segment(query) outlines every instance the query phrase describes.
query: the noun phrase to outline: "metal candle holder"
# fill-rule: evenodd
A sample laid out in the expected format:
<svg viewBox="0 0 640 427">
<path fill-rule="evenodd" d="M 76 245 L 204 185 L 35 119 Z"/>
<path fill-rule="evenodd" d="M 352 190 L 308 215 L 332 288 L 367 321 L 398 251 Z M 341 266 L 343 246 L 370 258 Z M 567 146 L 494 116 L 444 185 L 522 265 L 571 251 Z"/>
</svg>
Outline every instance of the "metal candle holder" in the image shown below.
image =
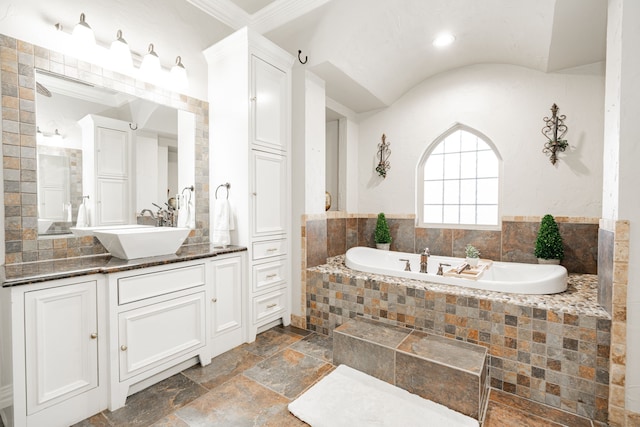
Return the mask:
<svg viewBox="0 0 640 427">
<path fill-rule="evenodd" d="M 567 132 L 568 129 L 564 122 L 566 115 L 558 115 L 558 106 L 554 103 L 551 108 L 552 116 L 550 117 L 544 117 L 545 126 L 541 130 L 542 134 L 547 138 L 547 142 L 544 144 L 543 153 L 550 157 L 550 162 L 555 165 L 557 158 L 557 152 L 564 152 L 568 145 L 567 140 L 562 139 Z"/>
<path fill-rule="evenodd" d="M 386 136 L 384 133 L 381 138 L 382 142 L 378 146 L 378 151 L 377 155 L 379 159 L 378 165 L 375 170 L 381 177 L 386 178 L 387 171 L 390 169 L 389 156 L 390 158 L 391 151 L 389 148 L 390 143 L 386 142 Z"/>
</svg>

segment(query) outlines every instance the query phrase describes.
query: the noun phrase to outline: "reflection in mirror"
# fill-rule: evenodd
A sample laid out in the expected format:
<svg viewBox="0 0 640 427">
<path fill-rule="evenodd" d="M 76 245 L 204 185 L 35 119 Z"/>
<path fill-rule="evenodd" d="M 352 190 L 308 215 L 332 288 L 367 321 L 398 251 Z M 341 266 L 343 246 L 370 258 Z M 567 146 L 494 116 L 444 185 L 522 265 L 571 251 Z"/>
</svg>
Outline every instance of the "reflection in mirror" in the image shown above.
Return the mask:
<svg viewBox="0 0 640 427">
<path fill-rule="evenodd" d="M 178 110 L 130 95 L 37 70 L 36 75 L 36 102 L 38 181 L 37 191 L 38 203 L 38 235 L 65 234 L 84 217 L 88 226 L 135 224 L 142 209 L 156 210 L 153 204 L 165 207 L 171 197 L 180 192 L 178 180 Z M 87 214 L 78 218 L 79 211 Z"/>
</svg>

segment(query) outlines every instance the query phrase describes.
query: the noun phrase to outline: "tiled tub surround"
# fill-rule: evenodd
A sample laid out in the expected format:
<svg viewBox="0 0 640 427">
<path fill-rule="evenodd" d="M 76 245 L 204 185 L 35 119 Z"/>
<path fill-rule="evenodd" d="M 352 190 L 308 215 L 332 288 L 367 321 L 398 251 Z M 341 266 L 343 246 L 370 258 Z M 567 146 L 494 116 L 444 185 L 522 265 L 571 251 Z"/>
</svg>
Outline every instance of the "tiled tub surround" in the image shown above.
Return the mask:
<svg viewBox="0 0 640 427">
<path fill-rule="evenodd" d="M 88 82 L 194 113 L 196 117 L 195 142 L 195 167 L 196 227 L 187 239 L 186 244 L 208 243 L 209 227 L 209 207 L 208 136 L 209 130 L 207 102 L 174 93 L 63 54 L 43 48 L 0 34 L 0 72 L 2 103 L 2 130 L 5 236 L 5 264 L 11 264 L 100 254 L 106 251 L 94 237 L 77 238 L 72 236 L 49 239 L 38 239 L 37 226 L 37 175 L 36 159 L 35 68 Z"/>
<path fill-rule="evenodd" d="M 483 291 L 357 272 L 344 267 L 342 255 L 330 259 L 328 264 L 308 269 L 306 273 L 306 319 L 308 329 L 326 334 L 353 317 L 360 316 L 399 326 L 433 333 L 487 347 L 491 358 L 490 365 L 491 387 L 582 415 L 602 423 L 606 423 L 609 394 L 609 359 L 611 336 L 611 317 L 597 304 L 597 276 L 570 274 L 568 291 L 553 295 L 520 295 Z"/>
<path fill-rule="evenodd" d="M 391 251 L 418 253 L 428 246 L 433 255 L 464 257 L 464 248 L 469 243 L 477 247 L 480 251 L 483 258 L 499 261 L 533 263 L 538 263 L 533 253 L 541 217 L 502 217 L 501 230 L 482 230 L 415 227 L 415 215 L 394 215 L 387 215 L 392 238 Z M 306 267 L 312 267 L 324 263 L 327 257 L 344 254 L 347 249 L 356 246 L 376 247 L 373 238 L 377 214 L 349 214 L 338 212 L 306 217 L 302 238 L 306 237 Z M 598 218 L 556 217 L 564 243 L 565 257 L 562 263 L 570 273 L 597 274 L 598 259 Z"/>
</svg>

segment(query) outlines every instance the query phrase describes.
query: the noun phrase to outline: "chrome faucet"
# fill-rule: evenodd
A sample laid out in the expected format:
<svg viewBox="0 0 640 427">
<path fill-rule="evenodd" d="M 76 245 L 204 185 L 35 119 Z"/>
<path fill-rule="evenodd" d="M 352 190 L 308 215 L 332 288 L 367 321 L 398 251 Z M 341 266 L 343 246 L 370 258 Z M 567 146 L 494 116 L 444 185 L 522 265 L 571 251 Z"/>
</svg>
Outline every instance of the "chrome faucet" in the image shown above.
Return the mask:
<svg viewBox="0 0 640 427">
<path fill-rule="evenodd" d="M 423 252 L 420 256 L 420 273 L 427 273 L 428 262 L 428 258 L 430 254 L 429 248 L 425 248 Z"/>
<path fill-rule="evenodd" d="M 143 209 L 142 209 L 140 213 L 140 216 L 144 216 L 145 213 L 149 213 L 152 218 L 155 219 L 156 219 L 156 217 L 153 212 L 149 209 L 145 209 L 147 208 Z"/>
<path fill-rule="evenodd" d="M 410 260 L 408 259 L 399 259 L 399 261 L 401 261 L 406 262 L 405 266 L 404 271 L 411 271 L 410 262 Z"/>
</svg>

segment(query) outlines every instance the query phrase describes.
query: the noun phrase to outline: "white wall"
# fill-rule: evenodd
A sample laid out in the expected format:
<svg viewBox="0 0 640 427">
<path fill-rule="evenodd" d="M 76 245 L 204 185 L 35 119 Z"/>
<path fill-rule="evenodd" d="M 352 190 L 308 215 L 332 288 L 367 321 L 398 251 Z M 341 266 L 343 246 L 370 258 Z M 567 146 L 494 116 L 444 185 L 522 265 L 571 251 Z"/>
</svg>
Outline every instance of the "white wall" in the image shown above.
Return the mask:
<svg viewBox="0 0 640 427">
<path fill-rule="evenodd" d="M 603 64 L 598 64 L 564 73 L 547 74 L 517 66 L 493 64 L 465 67 L 430 78 L 410 91 L 390 107 L 361 121 L 359 128 L 359 161 L 358 212 L 415 213 L 416 166 L 425 149 L 440 135 L 458 122 L 476 129 L 491 139 L 498 149 L 503 160 L 502 193 L 502 215 L 542 215 L 549 213 L 556 215 L 599 217 L 601 213 L 604 94 Z M 567 116 L 569 150 L 559 156 L 559 161 L 554 167 L 542 152 L 545 139 L 540 131 L 544 124 L 543 117 L 550 116 L 550 107 L 554 102 L 560 107 L 560 113 Z M 377 146 L 384 132 L 391 144 L 390 169 L 385 180 L 375 172 Z"/>
<path fill-rule="evenodd" d="M 338 120 L 333 120 L 326 123 L 326 160 L 325 179 L 326 183 L 325 188 L 332 196 L 332 202 L 330 210 L 338 210 L 339 206 L 339 195 L 338 191 L 339 179 L 339 124 Z"/>
</svg>

